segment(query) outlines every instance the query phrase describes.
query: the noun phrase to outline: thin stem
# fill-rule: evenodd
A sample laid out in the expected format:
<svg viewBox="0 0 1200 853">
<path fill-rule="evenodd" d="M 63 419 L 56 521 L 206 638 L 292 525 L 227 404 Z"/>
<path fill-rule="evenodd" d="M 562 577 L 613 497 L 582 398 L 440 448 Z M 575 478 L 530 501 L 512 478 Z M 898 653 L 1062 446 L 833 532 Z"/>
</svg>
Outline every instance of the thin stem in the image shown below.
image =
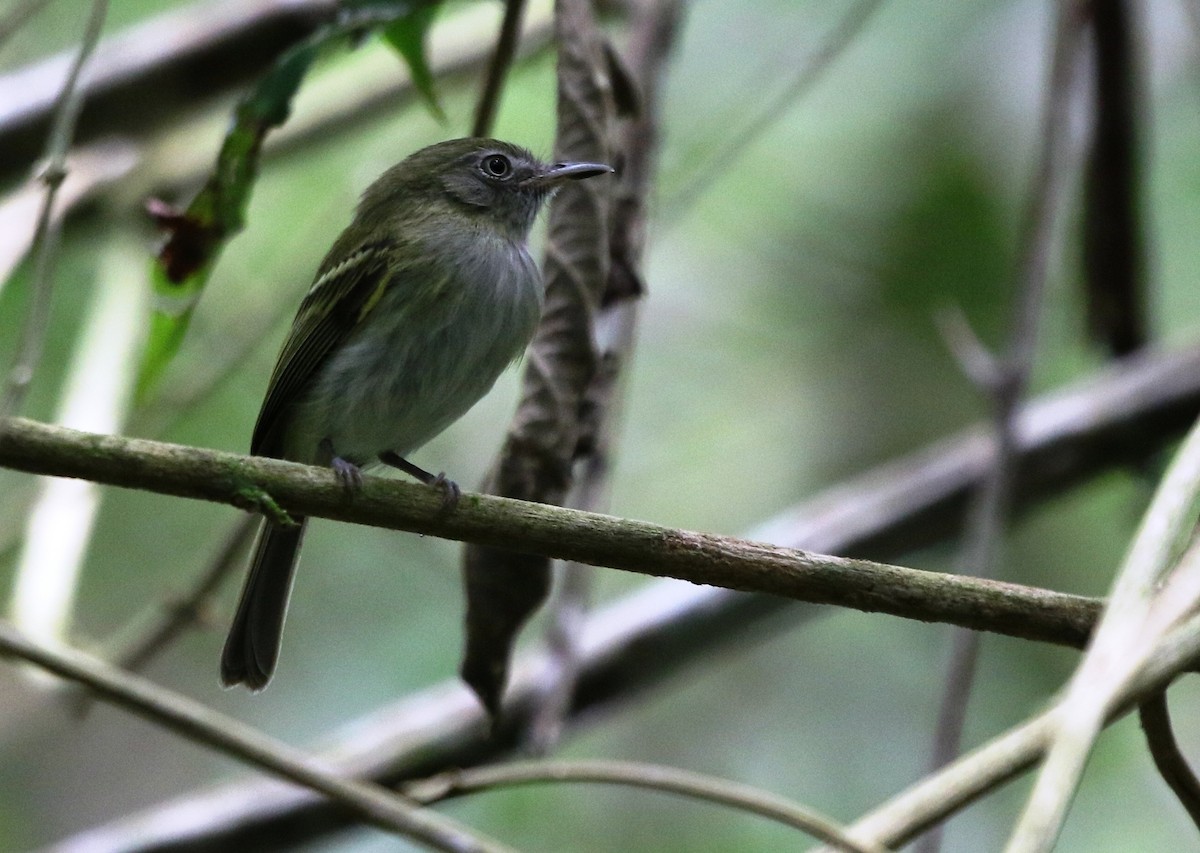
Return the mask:
<svg viewBox="0 0 1200 853">
<path fill-rule="evenodd" d="M 393 831 L 434 849 L 449 851 L 504 851 L 504 846 L 474 834 L 450 820 L 422 808 L 374 784 L 344 779 L 323 769 L 306 754 L 185 697 L 162 688 L 138 676 L 122 672 L 76 651 L 50 649 L 31 642 L 6 622 L 0 620 L 0 654 L 27 661 L 59 676 L 83 684 L 103 699 L 186 738 L 209 747 L 245 763 L 318 792 L 348 808 L 373 825 Z"/>
<path fill-rule="evenodd" d="M 767 818 L 806 833 L 841 850 L 857 853 L 887 853 L 883 845 L 852 840 L 836 822 L 817 811 L 753 787 L 667 766 L 634 762 L 592 760 L 588 761 L 519 762 L 453 771 L 405 785 L 402 790 L 410 797 L 426 805 L 467 794 L 518 785 L 566 783 L 590 783 L 619 785 L 669 793 L 722 805 Z"/>
<path fill-rule="evenodd" d="M 81 74 L 99 39 L 107 12 L 108 0 L 93 0 L 91 11 L 79 49 L 71 66 L 56 104 L 54 120 L 45 151 L 46 164 L 43 169 L 41 178 L 46 188 L 35 231 L 36 263 L 31 288 L 32 298 L 17 356 L 8 378 L 8 387 L 0 405 L 0 420 L 19 411 L 41 357 L 48 329 L 55 265 L 60 234 L 59 222 L 52 215 L 55 197 L 66 175 L 65 159 L 73 138 L 75 127 L 83 101 L 78 85 Z"/>
<path fill-rule="evenodd" d="M 764 103 L 757 116 L 729 135 L 727 141 L 694 170 L 694 176 L 663 206 L 678 211 L 685 211 L 691 208 L 696 198 L 701 195 L 717 176 L 727 173 L 729 167 L 750 145 L 784 116 L 791 105 L 806 96 L 825 73 L 863 31 L 873 15 L 883 4 L 883 0 L 858 0 L 845 14 L 813 55 L 799 65 L 796 74 L 789 84 L 774 97 Z"/>
<path fill-rule="evenodd" d="M 507 0 L 500 31 L 477 107 L 471 135 L 481 137 L 490 136 L 504 83 L 517 51 L 526 4 L 526 0 Z"/>
<path fill-rule="evenodd" d="M 570 708 L 582 663 L 581 637 L 591 596 L 591 567 L 575 562 L 556 565 L 554 594 L 547 606 L 547 626 L 543 634 L 549 666 L 545 669 L 541 693 L 528 727 L 529 748 L 533 754 L 545 755 L 558 743 L 570 714 Z"/>
<path fill-rule="evenodd" d="M 1017 415 L 1032 372 L 1039 323 L 1059 221 L 1065 208 L 1065 188 L 1070 169 L 1069 121 L 1072 83 L 1079 64 L 1079 46 L 1083 22 L 1069 4 L 1062 7 L 1057 23 L 1043 113 L 1041 143 L 1037 168 L 1031 180 L 1020 251 L 1015 310 L 1004 355 L 997 365 L 993 381 L 981 389 L 990 395 L 993 408 L 993 459 L 973 505 L 958 566 L 961 573 L 987 578 L 996 575 L 1002 540 L 1010 511 L 1018 458 Z M 932 768 L 942 767 L 958 754 L 978 660 L 980 635 L 956 630 L 931 757 Z M 921 841 L 919 853 L 936 853 L 941 844 L 941 826 Z"/>
<path fill-rule="evenodd" d="M 1200 783 L 1180 750 L 1172 728 L 1165 689 L 1143 702 L 1139 707 L 1139 718 L 1151 755 L 1160 774 L 1184 807 L 1194 823 L 1200 830 Z"/>
<path fill-rule="evenodd" d="M 1093 90 L 1094 113 L 1084 187 L 1083 248 L 1084 288 L 1090 332 L 1116 356 L 1121 357 L 1145 345 L 1148 337 L 1146 261 L 1147 247 L 1142 221 L 1142 187 L 1138 120 L 1151 101 L 1142 92 L 1138 50 L 1137 4 L 1129 0 L 1094 0 L 1091 4 L 1091 51 L 1094 57 L 1095 79 Z"/>
</svg>

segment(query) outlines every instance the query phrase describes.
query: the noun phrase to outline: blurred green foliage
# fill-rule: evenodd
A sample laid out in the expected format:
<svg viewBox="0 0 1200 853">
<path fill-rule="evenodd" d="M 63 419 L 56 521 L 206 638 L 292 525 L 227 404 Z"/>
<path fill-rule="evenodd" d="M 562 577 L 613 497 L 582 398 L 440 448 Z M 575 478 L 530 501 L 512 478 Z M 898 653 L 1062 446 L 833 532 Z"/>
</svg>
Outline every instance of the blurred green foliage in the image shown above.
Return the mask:
<svg viewBox="0 0 1200 853">
<path fill-rule="evenodd" d="M 1046 8 L 1025 2 L 899 0 L 888 5 L 818 87 L 732 160 L 710 163 L 711 153 L 799 68 L 840 13 L 840 5 L 778 0 L 739 4 L 694 2 L 667 84 L 661 176 L 653 207 L 645 303 L 613 487 L 613 512 L 703 530 L 737 533 L 829 484 L 978 419 L 987 409 L 939 341 L 930 315 L 946 305 L 960 305 L 985 341 L 999 345 L 1007 327 L 1018 219 L 1032 161 Z M 948 650 L 946 628 L 830 609 L 822 618 L 748 637 L 744 648 L 706 662 L 570 740 L 563 754 L 660 761 L 756 784 L 849 821 L 923 773 Z M 458 548 L 453 543 L 317 521 L 307 541 L 276 681 L 262 696 L 219 691 L 215 668 L 226 612 L 214 614 L 214 629 L 191 634 L 150 669 L 153 679 L 302 745 L 376 705 L 453 675 L 459 650 Z M 157 400 L 133 418 L 130 433 L 231 450 L 244 450 L 279 342 L 320 257 L 368 181 L 411 150 L 468 128 L 474 89 L 439 86 L 448 124 L 440 126 L 420 107 L 388 112 L 266 160 L 242 232 L 225 251 Z M 242 771 L 233 764 L 104 707 L 82 720 L 49 706 L 0 748 L 0 850 L 38 844 Z M 477 796 L 444 809 L 526 850 L 726 851 L 791 849 L 796 837 L 762 821 L 639 791 L 550 786 Z M 105 638 L 202 569 L 235 515 L 225 508 L 112 489 L 106 493 L 80 596 L 78 640 Z M 1195 277 L 1200 188 L 1193 60 L 1189 54 L 1156 63 L 1149 198 L 1155 326 L 1169 342 L 1195 339 L 1200 303 Z M 1146 479 L 1131 472 L 1110 474 L 1048 505 L 1018 524 L 1006 548 L 1006 579 L 1095 595 L 1104 591 L 1149 492 Z M 1134 724 L 1127 720 L 1103 736 L 1059 848 L 1063 851 L 1175 850 L 1194 845 L 1194 831 L 1151 768 Z M 988 637 L 966 737 L 975 745 L 1040 708 L 1074 666 L 1074 653 Z M 48 418 L 87 301 L 96 258 L 122 219 L 103 208 L 73 219 L 66 232 L 47 358 L 28 405 L 31 416 Z M 1041 391 L 1084 374 L 1103 360 L 1085 341 L 1077 288 L 1078 242 L 1073 230 L 1056 265 L 1042 324 L 1034 386 Z M 467 486 L 481 481 L 513 404 L 516 378 L 512 373 L 474 411 L 415 456 Z M 545 56 L 519 65 L 504 97 L 496 133 L 548 154 L 553 134 L 553 60 Z M 951 822 L 946 851 L 998 850 L 1027 789 L 1019 782 Z M 0 55 L 5 68 L 71 43 L 74 5 L 58 0 Z M 0 292 L 0 357 L 9 358 L 28 294 L 24 272 Z M 395 850 L 394 841 L 364 830 L 310 846 L 314 850 Z M 18 517 L 29 479 L 0 471 L 0 504 Z M 211 132 L 194 141 L 198 163 L 212 159 L 229 105 L 209 115 Z M 114 28 L 163 9 L 165 3 L 113 3 Z M 955 550 L 949 545 L 909 556 L 908 565 L 949 570 Z M 0 523 L 0 583 L 11 573 L 16 531 Z M 637 578 L 599 571 L 601 598 L 642 582 Z M 1195 715 L 1179 714 L 1180 738 L 1193 753 L 1200 738 Z M 1152 4 L 1152 33 L 1170 28 L 1160 4 Z M 1171 697 L 1194 705 L 1195 689 L 1185 683 Z M 129 270 L 131 286 L 145 286 L 143 269 Z M 1155 49 L 1183 51 L 1156 36 Z"/>
</svg>

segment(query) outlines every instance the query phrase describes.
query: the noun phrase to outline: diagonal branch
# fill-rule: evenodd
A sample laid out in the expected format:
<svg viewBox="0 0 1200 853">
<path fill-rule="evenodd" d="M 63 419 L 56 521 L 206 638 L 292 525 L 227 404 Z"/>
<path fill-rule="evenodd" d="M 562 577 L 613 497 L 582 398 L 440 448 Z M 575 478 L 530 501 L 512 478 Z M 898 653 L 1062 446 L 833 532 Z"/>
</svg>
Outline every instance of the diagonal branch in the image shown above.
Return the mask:
<svg viewBox="0 0 1200 853">
<path fill-rule="evenodd" d="M 204 103 L 218 93 L 237 87 L 259 75 L 282 50 L 307 36 L 336 12 L 336 0 L 203 0 L 155 16 L 104 39 L 98 47 L 82 89 L 87 102 L 80 117 L 77 140 L 88 142 L 110 134 L 147 133 L 177 119 L 182 109 Z M 71 60 L 65 53 L 0 75 L 0 180 L 7 179 L 34 160 L 51 125 L 57 91 Z"/>
<path fill-rule="evenodd" d="M 1157 770 L 1184 807 L 1195 825 L 1200 829 L 1200 784 L 1182 752 L 1173 732 L 1167 700 L 1167 691 L 1163 689 L 1139 705 L 1139 720 Z"/>
<path fill-rule="evenodd" d="M 504 15 L 494 51 L 477 106 L 472 131 L 472 136 L 483 137 L 490 136 L 502 91 L 510 68 L 516 55 L 526 3 L 526 0 L 506 0 Z"/>
<path fill-rule="evenodd" d="M 117 670 L 76 651 L 50 649 L 32 642 L 0 620 L 0 655 L 26 660 L 61 677 L 85 685 L 99 697 L 189 739 L 208 746 L 258 768 L 326 795 L 371 824 L 394 831 L 437 850 L 503 853 L 507 848 L 472 834 L 454 822 L 368 782 L 348 780 L 321 767 L 316 760 L 237 721 L 151 683 L 143 678 Z"/>
<path fill-rule="evenodd" d="M 849 836 L 860 841 L 871 840 L 894 846 L 902 845 L 926 828 L 965 807 L 984 794 L 1028 771 L 1042 759 L 1050 746 L 1055 719 L 1051 708 L 1016 726 L 956 761 L 935 775 L 927 777 L 862 818 L 848 829 Z M 1200 651 L 1200 618 L 1194 617 L 1169 632 L 1157 645 L 1155 652 L 1121 689 L 1116 702 L 1106 714 L 1105 724 L 1109 724 L 1130 711 L 1139 701 L 1165 689 L 1168 682 L 1195 660 Z"/>
</svg>

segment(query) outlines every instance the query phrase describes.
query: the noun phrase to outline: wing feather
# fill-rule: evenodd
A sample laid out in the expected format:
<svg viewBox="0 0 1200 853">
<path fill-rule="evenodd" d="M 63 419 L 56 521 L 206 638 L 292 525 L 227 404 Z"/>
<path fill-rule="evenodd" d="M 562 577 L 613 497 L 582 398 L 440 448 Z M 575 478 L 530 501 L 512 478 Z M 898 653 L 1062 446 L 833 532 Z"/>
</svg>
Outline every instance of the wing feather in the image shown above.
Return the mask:
<svg viewBox="0 0 1200 853">
<path fill-rule="evenodd" d="M 390 284 L 391 277 L 388 271 L 388 255 L 392 247 L 386 243 L 374 243 L 361 247 L 333 265 L 324 265 L 301 305 L 272 374 L 253 434 L 250 453 L 263 456 L 281 455 L 282 429 L 288 408 L 299 399 L 328 357 L 378 302 Z"/>
</svg>

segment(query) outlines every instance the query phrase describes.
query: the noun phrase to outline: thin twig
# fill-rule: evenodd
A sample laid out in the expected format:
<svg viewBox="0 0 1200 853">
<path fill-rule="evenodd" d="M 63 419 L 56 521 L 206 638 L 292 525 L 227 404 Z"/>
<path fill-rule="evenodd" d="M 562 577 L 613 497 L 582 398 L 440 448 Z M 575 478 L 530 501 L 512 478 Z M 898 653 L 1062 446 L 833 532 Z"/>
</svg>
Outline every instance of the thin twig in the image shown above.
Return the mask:
<svg viewBox="0 0 1200 853">
<path fill-rule="evenodd" d="M 591 567 L 577 562 L 556 564 L 553 595 L 546 607 L 547 622 L 543 638 L 548 665 L 543 671 L 543 679 L 534 711 L 531 715 L 525 740 L 529 753 L 536 755 L 547 755 L 558 743 L 570 718 L 571 706 L 582 665 L 583 653 L 581 639 L 591 598 Z"/>
<path fill-rule="evenodd" d="M 958 564 L 958 572 L 988 578 L 996 575 L 1016 477 L 1015 467 L 1019 456 L 1016 417 L 1031 376 L 1041 314 L 1055 240 L 1063 213 L 1070 155 L 1069 122 L 1073 83 L 1079 63 L 1079 43 L 1084 23 L 1068 3 L 1060 8 L 1043 108 L 1041 141 L 1037 169 L 1031 178 L 1020 248 L 1014 311 L 1004 355 L 987 371 L 964 364 L 969 374 L 990 376 L 994 380 L 981 388 L 992 404 L 994 452 L 989 471 L 973 503 Z M 980 635 L 959 630 L 955 634 L 934 740 L 930 766 L 937 770 L 958 754 L 979 654 Z M 941 846 L 941 826 L 921 840 L 919 853 L 935 853 Z"/>
<path fill-rule="evenodd" d="M 117 230 L 100 256 L 87 312 L 73 343 L 70 362 L 61 385 L 54 419 L 65 426 L 105 433 L 122 431 L 129 406 L 147 306 L 145 290 L 130 279 L 129 270 L 144 262 L 144 247 L 131 230 Z M 47 478 L 39 483 L 38 494 L 25 516 L 25 528 L 19 556 L 13 566 L 10 616 L 16 627 L 38 641 L 65 643 L 70 635 L 79 583 L 104 493 L 95 483 Z"/>
<path fill-rule="evenodd" d="M 1183 755 L 1175 738 L 1170 718 L 1165 689 L 1143 702 L 1139 707 L 1139 718 L 1151 755 L 1160 774 L 1187 811 L 1194 824 L 1200 829 L 1200 783 Z"/>
<path fill-rule="evenodd" d="M 45 150 L 45 163 L 41 176 L 46 188 L 34 239 L 36 262 L 31 288 L 32 296 L 17 356 L 10 371 L 4 396 L 0 403 L 0 420 L 19 411 L 40 360 L 48 328 L 60 231 L 58 220 L 52 216 L 55 196 L 67 173 L 65 163 L 83 101 L 78 86 L 81 74 L 100 37 L 108 7 L 107 0 L 93 0 L 90 14 L 80 46 L 59 95 L 53 125 Z M 0 429 L 0 442 L 4 438 Z"/>
<path fill-rule="evenodd" d="M 1034 767 L 1050 747 L 1055 718 L 1051 708 L 1016 726 L 896 796 L 847 828 L 847 834 L 858 841 L 872 840 L 895 847 L 901 846 L 924 830 L 966 807 L 979 798 Z M 1131 711 L 1145 698 L 1163 689 L 1178 673 L 1192 664 L 1200 652 L 1200 617 L 1193 617 L 1161 637 L 1155 651 L 1121 688 L 1114 704 L 1106 713 L 1104 724 L 1110 724 Z"/>
<path fill-rule="evenodd" d="M 517 51 L 525 8 L 527 0 L 507 0 L 500 31 L 477 106 L 472 132 L 472 136 L 483 137 L 490 136 L 504 83 Z"/>
<path fill-rule="evenodd" d="M 1145 345 L 1148 337 L 1146 261 L 1147 245 L 1143 227 L 1139 119 L 1150 102 L 1142 91 L 1139 49 L 1138 4 L 1129 0 L 1093 0 L 1091 7 L 1091 50 L 1095 72 L 1093 91 L 1094 118 L 1090 136 L 1083 204 L 1083 283 L 1090 333 L 1116 357 L 1123 356 Z"/>
<path fill-rule="evenodd" d="M 147 618 L 136 620 L 134 625 L 145 624 L 132 630 L 133 636 L 106 657 L 121 669 L 133 672 L 140 671 L 155 657 L 163 651 L 187 629 L 201 623 L 212 598 L 229 575 L 241 566 L 241 561 L 260 521 L 253 516 L 247 515 L 238 519 L 228 532 L 220 547 L 203 572 L 198 575 L 187 589 L 155 605 L 153 612 Z"/>
<path fill-rule="evenodd" d="M 126 177 L 142 163 L 144 154 L 138 146 L 122 139 L 108 139 L 74 150 L 71 156 L 72 166 L 61 187 L 51 214 L 56 226 L 86 202 L 93 199 Z M 43 205 L 43 189 L 36 178 L 31 178 L 28 182 L 0 199 L 0 293 L 11 280 L 10 275 L 34 247 L 39 211 Z"/>
<path fill-rule="evenodd" d="M 584 760 L 549 762 L 517 762 L 449 772 L 403 785 L 401 791 L 416 801 L 427 805 L 467 794 L 507 787 L 531 784 L 580 783 L 612 784 L 670 793 L 714 803 L 764 817 L 809 834 L 819 840 L 851 853 L 886 853 L 886 848 L 876 843 L 855 841 L 832 819 L 810 808 L 756 788 L 669 766 L 622 761 Z"/>
<path fill-rule="evenodd" d="M 667 202 L 663 207 L 677 212 L 691 209 L 696 198 L 719 176 L 728 173 L 729 166 L 757 139 L 783 117 L 792 104 L 806 96 L 825 73 L 863 31 L 873 15 L 883 4 L 883 0 L 857 0 L 813 54 L 799 65 L 797 73 L 790 83 L 773 98 L 764 102 L 755 117 L 729 135 L 726 142 L 694 169 L 692 177 Z"/>
<path fill-rule="evenodd" d="M 4 621 L 0 621 L 0 654 L 28 661 L 58 676 L 85 685 L 100 698 L 193 741 L 205 745 L 246 764 L 317 791 L 345 806 L 373 825 L 393 831 L 440 851 L 500 851 L 508 849 L 372 783 L 346 779 L 328 772 L 306 754 L 257 731 L 235 719 L 216 712 L 181 695 L 168 691 L 139 676 L 122 672 L 77 651 L 48 649 L 28 640 Z"/>
</svg>

